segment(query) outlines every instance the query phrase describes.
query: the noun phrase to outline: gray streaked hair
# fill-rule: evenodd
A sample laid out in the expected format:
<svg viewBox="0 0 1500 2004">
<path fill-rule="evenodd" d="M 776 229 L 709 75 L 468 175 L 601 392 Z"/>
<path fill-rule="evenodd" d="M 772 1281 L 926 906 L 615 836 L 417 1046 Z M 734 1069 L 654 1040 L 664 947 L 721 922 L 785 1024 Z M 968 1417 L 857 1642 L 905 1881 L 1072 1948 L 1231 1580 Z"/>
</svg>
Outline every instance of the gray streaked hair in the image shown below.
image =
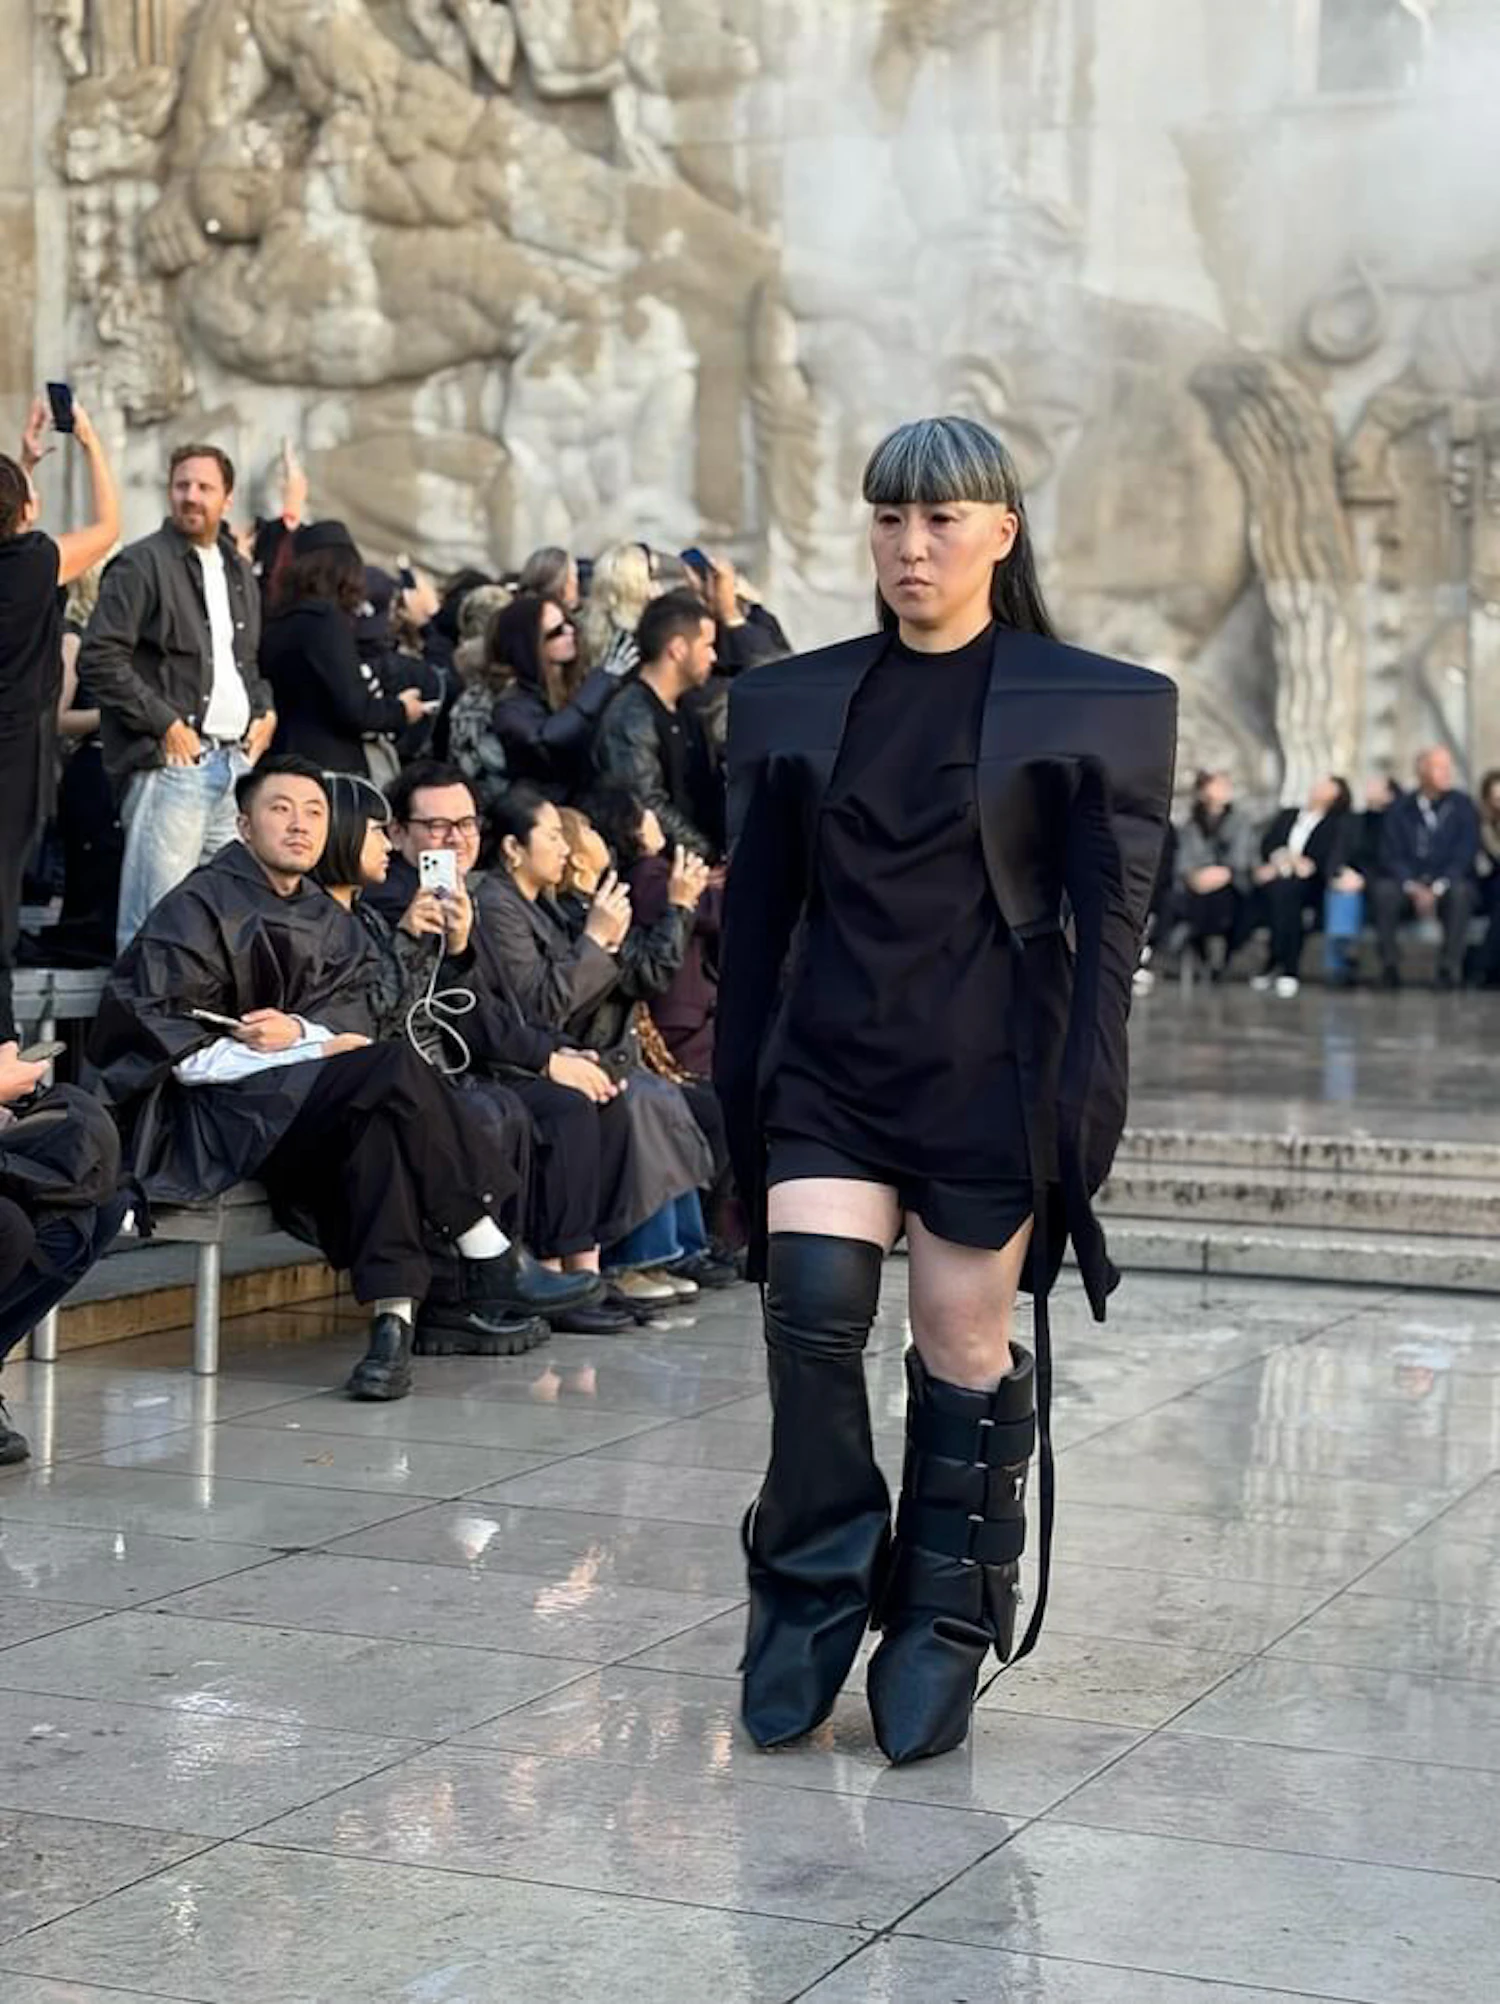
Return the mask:
<svg viewBox="0 0 1500 2004">
<path fill-rule="evenodd" d="M 965 417 L 951 415 L 917 420 L 900 426 L 885 437 L 870 457 L 863 477 L 863 498 L 873 506 L 970 502 L 1000 505 L 1019 510 L 1022 504 L 1021 482 L 1014 460 L 1001 440 L 980 423 Z"/>
</svg>

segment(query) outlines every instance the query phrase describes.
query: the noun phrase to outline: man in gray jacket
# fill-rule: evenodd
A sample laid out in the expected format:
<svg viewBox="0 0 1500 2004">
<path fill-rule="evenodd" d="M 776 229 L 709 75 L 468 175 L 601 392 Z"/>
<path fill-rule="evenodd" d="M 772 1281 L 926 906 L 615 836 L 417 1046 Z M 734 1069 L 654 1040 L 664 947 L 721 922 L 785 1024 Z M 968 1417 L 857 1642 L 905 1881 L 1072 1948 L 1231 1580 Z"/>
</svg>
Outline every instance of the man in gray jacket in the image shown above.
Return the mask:
<svg viewBox="0 0 1500 2004">
<path fill-rule="evenodd" d="M 116 938 L 122 952 L 159 899 L 236 835 L 235 783 L 264 752 L 276 728 L 271 693 L 257 666 L 261 615 L 256 579 L 233 545 L 225 520 L 235 480 L 231 460 L 216 446 L 191 444 L 174 451 L 170 467 L 169 516 L 158 531 L 124 548 L 109 566 L 83 643 L 78 673 L 101 708 L 105 764 L 119 795 L 126 837 Z"/>
</svg>

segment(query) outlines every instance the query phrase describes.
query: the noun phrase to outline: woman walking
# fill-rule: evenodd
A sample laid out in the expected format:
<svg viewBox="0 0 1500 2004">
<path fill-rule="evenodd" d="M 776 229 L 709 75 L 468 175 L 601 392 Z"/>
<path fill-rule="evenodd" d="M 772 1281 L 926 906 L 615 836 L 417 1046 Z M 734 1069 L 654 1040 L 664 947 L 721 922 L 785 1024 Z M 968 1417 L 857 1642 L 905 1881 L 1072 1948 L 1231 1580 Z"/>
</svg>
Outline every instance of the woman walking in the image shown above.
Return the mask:
<svg viewBox="0 0 1500 2004">
<path fill-rule="evenodd" d="M 742 1705 L 749 1733 L 765 1747 L 799 1738 L 828 1715 L 871 1621 L 884 1631 L 867 1679 L 877 1739 L 897 1763 L 949 1750 L 964 1740 L 985 1654 L 1012 1655 L 1029 1457 L 1041 1415 L 1041 1586 L 1021 1655 L 1034 1644 L 1045 1604 L 1051 1501 L 1047 1296 L 1070 1233 L 1096 1317 L 1116 1280 L 1090 1207 L 1123 1128 L 1130 987 L 1171 801 L 1176 691 L 1162 676 L 1060 644 L 1039 591 L 1019 478 L 1003 444 L 974 421 L 945 417 L 902 426 L 878 447 L 865 472 L 880 632 L 750 672 L 735 683 L 730 732 L 732 859 L 721 961 L 715 1068 L 742 1192 L 756 1222 L 751 1269 L 764 1275 L 773 1432 L 769 1470 L 745 1528 L 751 1598 Z M 877 1308 L 883 1259 L 904 1220 L 910 1251 L 907 1453 L 893 1539 L 888 1491 L 873 1454 L 862 1355 Z M 1014 1299 L 1024 1277 L 1036 1297 L 1036 1358 L 1010 1339 Z"/>
</svg>

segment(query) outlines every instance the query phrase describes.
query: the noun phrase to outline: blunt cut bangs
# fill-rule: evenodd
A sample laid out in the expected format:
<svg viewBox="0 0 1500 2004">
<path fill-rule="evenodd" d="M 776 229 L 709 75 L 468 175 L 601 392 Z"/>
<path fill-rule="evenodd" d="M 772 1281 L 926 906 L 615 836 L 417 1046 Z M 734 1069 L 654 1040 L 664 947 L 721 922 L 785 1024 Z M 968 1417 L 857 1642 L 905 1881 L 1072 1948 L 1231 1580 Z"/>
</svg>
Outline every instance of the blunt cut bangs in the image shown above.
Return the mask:
<svg viewBox="0 0 1500 2004">
<path fill-rule="evenodd" d="M 896 428 L 877 446 L 866 467 L 863 482 L 863 499 L 872 506 L 936 506 L 966 502 L 998 505 L 1019 510 L 1022 502 L 1019 475 L 1013 458 L 1002 442 L 978 422 L 955 415 L 918 420 Z"/>
</svg>

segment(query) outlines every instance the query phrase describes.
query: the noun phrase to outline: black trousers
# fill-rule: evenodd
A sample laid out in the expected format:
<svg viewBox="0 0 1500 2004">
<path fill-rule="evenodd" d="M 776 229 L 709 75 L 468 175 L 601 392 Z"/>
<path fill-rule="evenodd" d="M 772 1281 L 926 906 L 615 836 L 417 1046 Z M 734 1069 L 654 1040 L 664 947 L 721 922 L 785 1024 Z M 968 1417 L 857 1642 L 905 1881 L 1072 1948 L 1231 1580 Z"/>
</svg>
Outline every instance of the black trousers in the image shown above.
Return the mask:
<svg viewBox="0 0 1500 2004">
<path fill-rule="evenodd" d="M 1488 920 L 1486 935 L 1481 949 L 1480 978 L 1487 987 L 1500 986 L 1500 874 L 1493 874 L 1479 886 L 1479 908 Z"/>
<path fill-rule="evenodd" d="M 1251 927 L 1252 913 L 1250 901 L 1233 885 L 1211 892 L 1196 892 L 1184 886 L 1179 891 L 1177 901 L 1178 917 L 1187 925 L 1190 946 L 1201 952 L 1212 938 L 1221 937 L 1225 940 L 1226 956 L 1232 955 L 1248 936 Z"/>
<path fill-rule="evenodd" d="M 366 1302 L 389 1296 L 426 1297 L 432 1278 L 423 1222 L 454 1238 L 485 1216 L 497 1218 L 518 1187 L 514 1169 L 498 1158 L 482 1117 L 405 1042 L 390 1041 L 324 1061 L 300 1108 L 268 1157 L 256 1169 L 278 1208 L 309 1216 L 329 1263 L 350 1269 L 357 1297 Z"/>
<path fill-rule="evenodd" d="M 1444 935 L 1439 965 L 1447 977 L 1457 983 L 1462 980 L 1469 923 L 1475 908 L 1477 887 L 1471 880 L 1463 879 L 1453 882 L 1438 902 L 1438 914 Z M 1372 903 L 1382 969 L 1389 972 L 1399 972 L 1400 960 L 1399 927 L 1403 919 L 1412 915 L 1414 909 L 1401 883 L 1392 878 L 1377 878 L 1372 887 Z"/>
<path fill-rule="evenodd" d="M 1297 976 L 1305 937 L 1305 915 L 1309 910 L 1321 916 L 1324 898 L 1324 885 L 1321 877 L 1306 879 L 1293 877 L 1275 878 L 1261 887 L 1262 907 L 1270 929 L 1270 950 L 1267 971 L 1271 974 Z"/>
<path fill-rule="evenodd" d="M 540 1077 L 508 1077 L 507 1086 L 526 1107 L 534 1125 L 536 1141 L 530 1205 L 529 1244 L 540 1258 L 560 1258 L 592 1251 L 599 1245 L 601 1189 L 612 1188 L 623 1171 L 629 1136 L 626 1115 L 614 1102 L 601 1108 L 576 1091 Z"/>
<path fill-rule="evenodd" d="M 129 1207 L 129 1198 L 121 1193 L 100 1206 L 43 1213 L 34 1219 L 19 1205 L 0 1198 L 0 1362 L 56 1306 L 96 1262 L 117 1234 Z"/>
</svg>

